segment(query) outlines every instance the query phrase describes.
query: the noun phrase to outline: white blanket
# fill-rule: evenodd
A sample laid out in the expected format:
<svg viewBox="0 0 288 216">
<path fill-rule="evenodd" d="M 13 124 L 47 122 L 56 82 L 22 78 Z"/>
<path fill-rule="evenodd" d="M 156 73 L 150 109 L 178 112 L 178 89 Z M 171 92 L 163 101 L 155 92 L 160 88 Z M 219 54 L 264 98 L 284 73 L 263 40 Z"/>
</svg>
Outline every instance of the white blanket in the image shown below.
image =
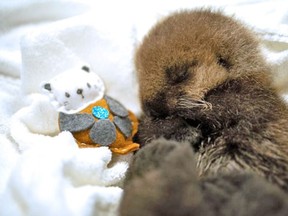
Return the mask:
<svg viewBox="0 0 288 216">
<path fill-rule="evenodd" d="M 116 215 L 122 192 L 121 186 L 132 155 L 113 157 L 109 149 L 105 147 L 90 149 L 79 149 L 71 134 L 67 132 L 59 133 L 57 126 L 57 115 L 48 100 L 40 91 L 40 83 L 48 80 L 65 70 L 70 69 L 80 64 L 89 64 L 105 82 L 107 89 L 107 94 L 122 102 L 126 107 L 138 114 L 140 110 L 137 94 L 137 83 L 133 66 L 133 54 L 135 47 L 155 22 L 169 13 L 178 9 L 211 6 L 222 9 L 226 14 L 232 14 L 252 27 L 262 39 L 263 53 L 273 66 L 275 82 L 284 95 L 288 91 L 288 5 L 285 0 L 247 1 L 230 1 L 226 0 L 216 1 L 146 1 L 138 2 L 130 0 L 115 1 L 53 0 L 0 1 L 0 146 L 0 215 Z"/>
</svg>

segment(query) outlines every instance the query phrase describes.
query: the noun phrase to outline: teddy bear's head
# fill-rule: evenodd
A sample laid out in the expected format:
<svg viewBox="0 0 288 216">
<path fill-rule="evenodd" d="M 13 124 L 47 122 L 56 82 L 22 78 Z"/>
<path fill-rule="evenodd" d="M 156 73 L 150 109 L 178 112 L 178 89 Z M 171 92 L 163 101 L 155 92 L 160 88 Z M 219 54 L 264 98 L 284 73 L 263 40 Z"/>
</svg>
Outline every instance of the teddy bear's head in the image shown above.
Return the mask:
<svg viewBox="0 0 288 216">
<path fill-rule="evenodd" d="M 83 66 L 81 67 L 72 69 L 64 72 L 54 77 L 50 80 L 41 84 L 41 88 L 44 92 L 48 94 L 51 100 L 51 103 L 55 106 L 57 110 L 66 113 L 74 113 L 79 111 L 87 106 L 92 103 L 103 98 L 105 90 L 104 84 L 102 80 L 96 73 L 92 72 L 88 66 Z"/>
</svg>

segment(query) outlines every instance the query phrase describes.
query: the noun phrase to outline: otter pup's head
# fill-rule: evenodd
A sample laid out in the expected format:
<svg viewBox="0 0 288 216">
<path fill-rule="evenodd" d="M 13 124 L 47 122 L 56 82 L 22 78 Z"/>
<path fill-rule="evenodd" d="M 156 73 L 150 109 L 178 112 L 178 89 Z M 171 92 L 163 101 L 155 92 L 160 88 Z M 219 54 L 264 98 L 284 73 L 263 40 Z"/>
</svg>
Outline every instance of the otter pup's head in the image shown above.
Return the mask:
<svg viewBox="0 0 288 216">
<path fill-rule="evenodd" d="M 210 104 L 205 99 L 205 95 L 209 91 L 228 80 L 253 76 L 254 79 L 259 79 L 259 82 L 265 82 L 266 76 L 263 72 L 268 69 L 261 55 L 258 47 L 258 43 L 253 34 L 241 24 L 233 19 L 223 15 L 219 12 L 212 12 L 208 10 L 201 10 L 199 11 L 184 11 L 173 14 L 157 24 L 144 39 L 137 51 L 135 61 L 140 87 L 140 94 L 142 106 L 146 114 L 158 117 L 170 115 L 176 112 L 178 108 L 191 108 L 196 107 L 205 108 L 209 108 Z"/>
</svg>

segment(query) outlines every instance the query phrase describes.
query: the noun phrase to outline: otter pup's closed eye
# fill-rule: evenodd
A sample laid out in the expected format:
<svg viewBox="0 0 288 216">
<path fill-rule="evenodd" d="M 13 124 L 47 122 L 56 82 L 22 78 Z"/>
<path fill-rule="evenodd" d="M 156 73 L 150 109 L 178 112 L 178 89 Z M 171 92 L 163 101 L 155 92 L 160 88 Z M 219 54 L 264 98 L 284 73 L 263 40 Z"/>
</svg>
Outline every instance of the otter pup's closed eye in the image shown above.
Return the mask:
<svg viewBox="0 0 288 216">
<path fill-rule="evenodd" d="M 259 47 L 258 40 L 253 33 L 241 23 L 218 12 L 213 12 L 209 10 L 200 10 L 198 11 L 183 11 L 172 14 L 154 26 L 137 50 L 135 57 L 135 62 L 140 86 L 139 90 L 143 111 L 143 120 L 139 127 L 138 138 L 142 145 L 148 144 L 152 140 L 160 137 L 190 142 L 197 154 L 197 167 L 201 176 L 222 172 L 227 173 L 234 171 L 249 172 L 256 173 L 283 188 L 288 190 L 288 109 L 272 85 L 270 68 L 261 54 Z"/>
<path fill-rule="evenodd" d="M 187 79 L 188 81 L 189 76 L 192 76 L 193 70 L 193 68 L 197 65 L 197 61 L 196 60 L 194 61 L 188 62 L 178 65 L 177 64 L 175 65 L 170 66 L 165 69 L 165 72 L 167 76 L 166 79 L 167 79 L 167 83 L 169 83 L 172 85 L 174 85 L 185 82 Z"/>
</svg>

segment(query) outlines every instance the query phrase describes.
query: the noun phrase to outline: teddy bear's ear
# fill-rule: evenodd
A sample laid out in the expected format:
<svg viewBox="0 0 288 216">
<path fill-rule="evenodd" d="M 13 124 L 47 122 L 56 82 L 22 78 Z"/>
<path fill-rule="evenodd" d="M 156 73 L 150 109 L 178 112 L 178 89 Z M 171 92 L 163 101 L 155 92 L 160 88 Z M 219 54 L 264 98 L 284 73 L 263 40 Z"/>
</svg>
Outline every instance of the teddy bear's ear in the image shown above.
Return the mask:
<svg viewBox="0 0 288 216">
<path fill-rule="evenodd" d="M 83 70 L 87 72 L 90 72 L 90 68 L 87 66 L 83 66 L 82 69 Z"/>
<path fill-rule="evenodd" d="M 49 83 L 44 83 L 43 85 L 42 83 L 42 87 L 45 91 L 46 90 L 50 92 L 52 89 L 51 84 Z"/>
</svg>

